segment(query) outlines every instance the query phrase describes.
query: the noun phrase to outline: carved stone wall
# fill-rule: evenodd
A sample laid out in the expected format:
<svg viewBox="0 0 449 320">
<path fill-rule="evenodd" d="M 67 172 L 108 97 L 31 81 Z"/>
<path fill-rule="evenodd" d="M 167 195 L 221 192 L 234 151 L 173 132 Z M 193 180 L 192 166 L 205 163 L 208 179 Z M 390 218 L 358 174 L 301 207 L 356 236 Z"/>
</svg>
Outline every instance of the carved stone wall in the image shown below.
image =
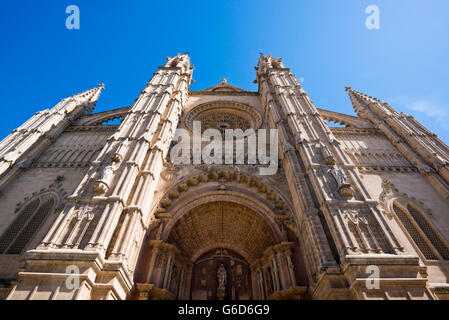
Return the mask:
<svg viewBox="0 0 449 320">
<path fill-rule="evenodd" d="M 256 71 L 257 92 L 249 92 L 227 83 L 226 78 L 219 84 L 200 91 L 189 91 L 193 68 L 188 55 L 178 54 L 159 68 L 132 106 L 95 114 L 90 114 L 103 86 L 63 100 L 53 108 L 38 113 L 0 143 L 0 235 L 9 240 L 12 229 L 18 226 L 17 217 L 32 217 L 33 208 L 21 215 L 25 207 L 52 196 L 55 204 L 30 239 L 21 254 L 0 254 L 0 297 L 11 299 L 185 299 L 195 298 L 276 299 L 443 299 L 449 297 L 449 224 L 448 147 L 410 116 L 399 114 L 389 104 L 347 88 L 358 117 L 317 108 L 282 59 L 261 54 Z M 273 176 L 258 176 L 260 164 L 210 165 L 202 164 L 174 165 L 168 157 L 176 127 L 191 130 L 194 119 L 201 121 L 204 128 L 279 129 L 279 169 Z M 66 288 L 67 266 L 79 267 L 80 288 Z M 368 266 L 378 266 L 380 287 L 372 290 L 366 286 Z M 221 263 L 228 273 L 230 287 L 219 288 L 217 273 Z M 330 128 L 327 121 L 335 122 L 347 127 Z M 118 119 L 117 123 L 108 126 L 105 122 Z"/>
<path fill-rule="evenodd" d="M 90 167 L 92 163 L 100 153 L 111 133 L 107 131 L 76 131 L 72 129 L 68 132 L 63 133 L 40 158 L 33 163 L 33 166 L 38 167 Z"/>
<path fill-rule="evenodd" d="M 349 132 L 346 135 L 344 131 L 334 131 L 338 140 L 342 143 L 342 147 L 344 151 L 350 158 L 352 163 L 361 171 L 367 172 L 372 171 L 380 171 L 393 172 L 397 171 L 408 172 L 418 172 L 396 148 L 385 138 L 380 134 L 373 134 L 367 131 L 365 135 Z"/>
<path fill-rule="evenodd" d="M 23 206 L 40 194 L 46 192 L 54 193 L 58 194 L 60 205 L 64 204 L 68 195 L 72 192 L 80 182 L 84 174 L 86 169 L 82 168 L 75 169 L 61 168 L 30 168 L 21 173 L 13 183 L 9 184 L 8 188 L 4 189 L 0 198 L 0 205 L 2 209 L 0 212 L 0 233 L 4 234 L 11 225 Z M 19 265 L 19 261 L 23 259 L 25 253 L 17 255 L 6 255 L 0 254 L 0 277 L 4 279 L 15 279 Z M 30 249 L 37 246 L 51 226 L 61 208 L 58 205 L 58 211 L 52 212 L 40 227 L 38 231 L 31 240 L 27 248 Z"/>
</svg>

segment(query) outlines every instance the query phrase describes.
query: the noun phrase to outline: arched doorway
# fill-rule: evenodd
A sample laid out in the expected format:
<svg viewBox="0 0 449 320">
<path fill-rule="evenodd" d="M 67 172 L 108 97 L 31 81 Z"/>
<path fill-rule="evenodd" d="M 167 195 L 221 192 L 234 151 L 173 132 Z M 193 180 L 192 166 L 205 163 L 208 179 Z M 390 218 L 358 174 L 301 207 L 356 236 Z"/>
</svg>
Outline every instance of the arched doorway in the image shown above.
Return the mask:
<svg viewBox="0 0 449 320">
<path fill-rule="evenodd" d="M 237 202 L 220 200 L 201 203 L 178 216 L 174 222 L 170 219 L 158 232 L 160 239 L 150 240 L 147 257 L 141 261 L 140 268 L 145 269 L 145 276 L 140 278 L 137 284 L 137 291 L 142 299 L 188 299 L 203 300 L 222 299 L 237 300 L 279 298 L 301 298 L 306 289 L 297 285 L 292 256 L 293 243 L 282 240 L 279 229 L 263 215 L 249 207 Z"/>
<path fill-rule="evenodd" d="M 250 267 L 246 260 L 235 252 L 227 249 L 215 249 L 205 254 L 196 261 L 193 268 L 191 288 L 191 299 L 196 300 L 247 300 L 252 299 L 251 276 Z M 218 275 L 222 275 L 220 280 Z"/>
<path fill-rule="evenodd" d="M 264 250 L 276 244 L 277 240 L 273 230 L 263 217 L 247 207 L 240 204 L 228 201 L 214 201 L 197 206 L 181 217 L 174 225 L 168 238 L 168 242 L 177 246 L 185 256 L 189 257 L 193 264 L 192 282 L 190 293 L 190 298 L 195 299 L 248 299 L 252 298 L 251 283 L 251 277 L 249 264 L 254 262 L 263 255 Z M 218 292 L 218 269 L 221 264 L 226 271 L 226 283 L 224 292 Z"/>
</svg>

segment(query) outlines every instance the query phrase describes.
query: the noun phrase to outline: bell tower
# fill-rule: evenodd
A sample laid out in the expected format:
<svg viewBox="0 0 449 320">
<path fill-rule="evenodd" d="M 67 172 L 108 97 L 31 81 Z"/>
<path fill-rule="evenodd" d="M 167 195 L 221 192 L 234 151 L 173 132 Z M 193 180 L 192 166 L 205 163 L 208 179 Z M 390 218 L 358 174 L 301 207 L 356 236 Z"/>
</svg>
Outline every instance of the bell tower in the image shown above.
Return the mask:
<svg viewBox="0 0 449 320">
<path fill-rule="evenodd" d="M 144 234 L 149 222 L 148 215 L 154 189 L 160 175 L 161 169 L 177 125 L 182 110 L 187 98 L 193 70 L 188 54 L 179 54 L 174 57 L 167 57 L 166 63 L 157 71 L 126 114 L 119 128 L 109 139 L 74 192 L 69 196 L 67 202 L 52 227 L 36 250 L 30 250 L 27 254 L 23 270 L 19 274 L 18 280 L 7 299 L 47 299 L 48 288 L 52 288 L 51 299 L 57 299 L 63 294 L 65 299 L 125 299 L 132 287 L 132 275 Z M 63 293 L 59 291 L 70 276 L 74 275 L 65 271 L 74 265 L 81 282 L 78 288 Z M 99 89 L 88 95 L 88 99 L 96 98 Z"/>
<path fill-rule="evenodd" d="M 269 126 L 279 130 L 279 143 L 282 154 L 282 161 L 295 206 L 295 218 L 304 247 L 306 260 L 314 298 L 323 299 L 364 299 L 394 290 L 394 286 L 407 286 L 411 274 L 420 279 L 417 271 L 419 267 L 418 259 L 408 257 L 379 209 L 377 201 L 371 197 L 353 164 L 343 150 L 322 116 L 290 70 L 284 66 L 282 59 L 261 54 L 256 71 L 260 94 L 264 105 Z M 382 289 L 371 291 L 365 286 L 366 280 L 370 273 L 364 273 L 371 264 L 380 270 L 380 283 L 386 281 L 381 275 L 387 274 L 391 264 L 396 264 L 401 271 L 395 274 L 394 284 L 382 285 Z M 412 289 L 420 296 L 431 296 L 423 283 L 417 280 Z"/>
</svg>

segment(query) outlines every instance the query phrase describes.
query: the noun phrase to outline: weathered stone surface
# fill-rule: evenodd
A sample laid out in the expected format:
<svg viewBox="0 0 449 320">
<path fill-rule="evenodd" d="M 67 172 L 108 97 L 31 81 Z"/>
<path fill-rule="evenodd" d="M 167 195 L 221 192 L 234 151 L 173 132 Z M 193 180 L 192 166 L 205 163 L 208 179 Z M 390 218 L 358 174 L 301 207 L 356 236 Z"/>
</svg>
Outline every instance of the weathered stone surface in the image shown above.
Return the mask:
<svg viewBox="0 0 449 320">
<path fill-rule="evenodd" d="M 189 91 L 193 70 L 188 54 L 178 54 L 159 68 L 132 106 L 91 115 L 103 85 L 63 100 L 50 110 L 39 112 L 0 143 L 0 298 L 7 299 L 408 299 L 448 299 L 449 257 L 449 147 L 410 116 L 398 113 L 386 103 L 347 88 L 358 117 L 317 108 L 294 76 L 279 58 L 261 55 L 256 70 L 258 92 L 249 92 L 229 84 L 226 79 L 214 86 L 197 92 Z M 260 164 L 204 164 L 174 165 L 168 157 L 176 127 L 191 130 L 194 120 L 200 120 L 204 128 L 279 129 L 279 170 L 272 176 L 258 175 Z M 332 122 L 343 124 L 346 128 L 328 126 Z M 121 125 L 104 123 L 118 118 Z"/>
</svg>

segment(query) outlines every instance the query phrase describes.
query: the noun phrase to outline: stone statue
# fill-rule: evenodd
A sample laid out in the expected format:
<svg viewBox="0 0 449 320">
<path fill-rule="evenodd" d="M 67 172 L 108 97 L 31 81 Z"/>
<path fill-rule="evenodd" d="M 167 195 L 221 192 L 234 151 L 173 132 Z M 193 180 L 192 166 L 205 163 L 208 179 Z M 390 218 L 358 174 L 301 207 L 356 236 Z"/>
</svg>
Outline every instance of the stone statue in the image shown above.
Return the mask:
<svg viewBox="0 0 449 320">
<path fill-rule="evenodd" d="M 335 165 L 335 159 L 332 154 L 328 146 L 322 142 L 320 142 L 319 147 L 321 148 L 321 152 L 326 164 L 331 165 Z"/>
<path fill-rule="evenodd" d="M 443 166 L 447 165 L 449 163 L 439 155 L 435 153 L 434 152 L 435 160 L 433 164 L 434 166 L 437 170 Z"/>
<path fill-rule="evenodd" d="M 113 174 L 116 168 L 113 164 L 109 164 L 111 165 L 106 166 L 102 172 L 101 173 L 100 179 L 96 181 L 93 187 L 93 190 L 95 194 L 101 194 L 106 193 L 109 188 L 109 184 L 110 184 Z"/>
<path fill-rule="evenodd" d="M 102 173 L 100 180 L 102 180 L 106 182 L 109 182 L 112 177 L 113 174 L 115 169 L 113 165 L 109 165 L 107 166 L 106 166 Z"/>
<path fill-rule="evenodd" d="M 223 264 L 220 264 L 217 274 L 218 279 L 219 283 L 219 289 L 224 289 L 226 285 L 226 281 L 227 275 L 225 268 Z"/>
<path fill-rule="evenodd" d="M 336 168 L 338 167 L 330 169 L 330 171 L 334 177 L 338 184 L 338 186 L 344 185 L 348 183 L 347 180 L 347 178 L 344 172 L 341 168 Z"/>
<path fill-rule="evenodd" d="M 128 144 L 128 139 L 126 139 L 122 142 L 121 142 L 119 146 L 115 152 L 112 157 L 113 162 L 117 163 L 122 161 L 123 159 L 123 157 L 127 150 Z"/>
<path fill-rule="evenodd" d="M 341 196 L 345 199 L 351 199 L 354 195 L 354 191 L 349 182 L 344 170 L 336 166 L 328 171 L 332 174 L 337 183 L 338 187 L 338 191 Z"/>
</svg>

